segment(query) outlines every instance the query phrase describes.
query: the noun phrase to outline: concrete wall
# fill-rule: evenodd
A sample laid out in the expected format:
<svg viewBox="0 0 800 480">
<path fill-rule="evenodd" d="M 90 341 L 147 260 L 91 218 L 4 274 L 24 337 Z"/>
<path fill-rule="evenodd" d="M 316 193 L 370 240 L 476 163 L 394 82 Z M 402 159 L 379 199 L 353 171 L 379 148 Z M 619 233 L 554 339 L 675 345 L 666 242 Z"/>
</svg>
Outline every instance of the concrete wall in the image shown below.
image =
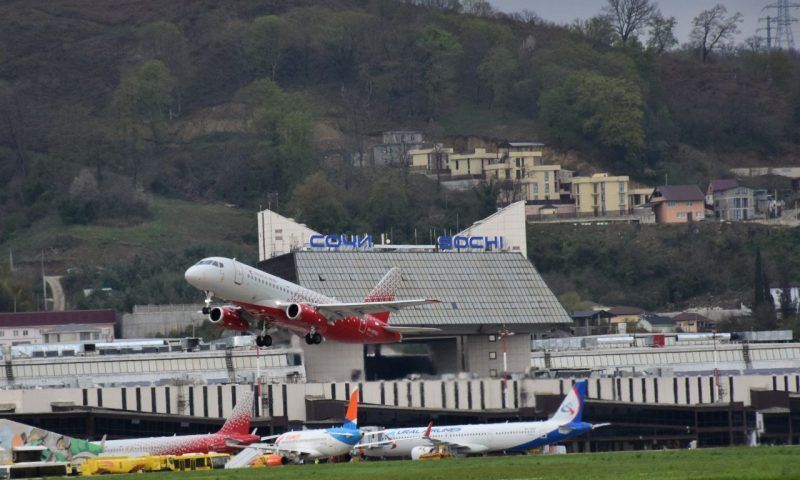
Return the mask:
<svg viewBox="0 0 800 480">
<path fill-rule="evenodd" d="M 485 236 L 489 237 L 500 236 L 504 237 L 505 250 L 518 252 L 527 258 L 526 218 L 525 207 L 525 202 L 521 201 L 509 205 L 490 216 L 476 223 L 459 233 L 458 235 L 471 236 Z"/>
<path fill-rule="evenodd" d="M 472 372 L 482 377 L 498 377 L 502 375 L 503 369 L 503 344 L 501 336 L 496 333 L 491 334 L 468 336 L 464 337 L 464 353 L 466 365 L 466 371 Z M 530 351 L 530 335 L 526 333 L 522 333 L 506 337 L 506 344 L 508 372 L 525 372 L 529 368 L 531 360 Z"/>
<path fill-rule="evenodd" d="M 357 344 L 350 344 L 326 341 L 318 345 L 308 345 L 295 337 L 292 342 L 303 349 L 306 369 L 306 377 L 312 382 L 350 381 L 354 370 L 358 370 L 363 378 L 365 368 L 364 363 L 363 345 Z"/>
</svg>

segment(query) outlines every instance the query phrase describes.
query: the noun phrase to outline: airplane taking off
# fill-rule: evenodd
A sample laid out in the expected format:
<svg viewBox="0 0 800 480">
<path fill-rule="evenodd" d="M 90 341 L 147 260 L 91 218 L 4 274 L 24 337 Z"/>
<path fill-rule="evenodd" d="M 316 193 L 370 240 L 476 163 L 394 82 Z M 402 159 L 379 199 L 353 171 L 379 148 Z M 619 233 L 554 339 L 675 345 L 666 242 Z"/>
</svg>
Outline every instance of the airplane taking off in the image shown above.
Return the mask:
<svg viewBox="0 0 800 480">
<path fill-rule="evenodd" d="M 357 387 L 351 394 L 345 417 L 346 421 L 339 427 L 332 428 L 295 431 L 289 432 L 275 436 L 273 444 L 261 443 L 248 445 L 244 450 L 230 461 L 226 468 L 243 468 L 249 465 L 249 462 L 262 452 L 269 454 L 271 458 L 267 461 L 268 465 L 279 465 L 289 463 L 304 463 L 310 460 L 347 455 L 362 438 L 362 433 L 359 429 L 357 420 L 358 410 L 359 392 Z"/>
<path fill-rule="evenodd" d="M 500 451 L 524 451 L 554 443 L 580 435 L 607 424 L 594 425 L 581 421 L 587 384 L 586 380 L 575 384 L 565 398 L 553 417 L 546 421 L 502 423 L 432 427 L 391 429 L 373 433 L 366 433 L 364 443 L 355 446 L 355 450 L 369 457 L 409 457 L 416 461 L 422 455 L 433 453 L 443 448 L 457 454 L 477 454 Z"/>
<path fill-rule="evenodd" d="M 92 457 L 102 454 L 124 456 L 169 455 L 179 455 L 189 453 L 207 453 L 211 452 L 230 453 L 237 451 L 244 445 L 260 441 L 260 437 L 249 431 L 253 405 L 253 393 L 247 392 L 243 398 L 237 403 L 226 422 L 217 433 L 175 436 L 151 437 L 91 442 L 70 437 L 5 419 L 0 419 L 0 447 L 10 450 L 15 446 L 37 446 L 42 445 L 48 448 L 43 453 L 43 461 L 64 461 Z"/>
<path fill-rule="evenodd" d="M 344 303 L 269 274 L 232 259 L 220 257 L 210 257 L 200 261 L 185 272 L 187 282 L 206 293 L 204 312 L 212 323 L 224 328 L 241 332 L 255 331 L 257 346 L 271 346 L 272 340 L 268 332 L 269 328 L 278 327 L 304 336 L 307 344 L 320 344 L 324 338 L 347 343 L 374 344 L 400 342 L 404 333 L 428 333 L 440 330 L 435 328 L 396 326 L 388 323 L 390 313 L 408 307 L 436 303 L 440 301 L 428 299 L 394 300 L 401 278 L 400 269 L 391 268 L 361 303 Z M 210 307 L 214 295 L 232 303 L 232 306 Z"/>
</svg>

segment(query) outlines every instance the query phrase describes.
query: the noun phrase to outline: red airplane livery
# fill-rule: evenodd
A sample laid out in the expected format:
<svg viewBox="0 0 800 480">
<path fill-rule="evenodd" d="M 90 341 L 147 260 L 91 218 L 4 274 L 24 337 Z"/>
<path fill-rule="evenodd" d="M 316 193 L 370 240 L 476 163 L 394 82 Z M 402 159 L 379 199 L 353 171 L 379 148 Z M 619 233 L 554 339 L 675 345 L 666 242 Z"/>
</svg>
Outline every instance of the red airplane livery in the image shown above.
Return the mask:
<svg viewBox="0 0 800 480">
<path fill-rule="evenodd" d="M 275 328 L 280 328 L 305 336 L 306 344 L 319 344 L 324 339 L 348 343 L 375 344 L 400 342 L 404 333 L 427 333 L 439 330 L 434 328 L 389 325 L 389 313 L 408 307 L 435 303 L 439 300 L 425 299 L 394 300 L 401 279 L 400 270 L 392 267 L 361 303 L 344 303 L 269 274 L 232 259 L 220 257 L 210 257 L 200 261 L 185 272 L 187 282 L 206 293 L 204 312 L 211 322 L 223 328 L 242 332 L 255 331 L 257 346 L 271 346 L 272 340 L 268 332 Z M 211 301 L 216 295 L 233 305 L 211 307 Z"/>
</svg>

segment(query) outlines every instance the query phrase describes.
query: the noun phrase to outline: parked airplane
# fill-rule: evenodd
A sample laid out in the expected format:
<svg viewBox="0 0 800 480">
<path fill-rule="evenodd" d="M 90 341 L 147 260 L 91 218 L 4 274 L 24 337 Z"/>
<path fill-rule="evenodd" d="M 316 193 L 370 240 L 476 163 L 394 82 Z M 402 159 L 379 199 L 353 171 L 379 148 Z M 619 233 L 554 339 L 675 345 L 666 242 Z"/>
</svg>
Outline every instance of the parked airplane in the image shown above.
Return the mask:
<svg viewBox="0 0 800 480">
<path fill-rule="evenodd" d="M 355 450 L 369 457 L 409 457 L 416 460 L 422 455 L 436 452 L 443 448 L 455 454 L 475 454 L 500 451 L 523 451 L 557 442 L 586 433 L 594 428 L 606 425 L 594 425 L 581 421 L 587 382 L 582 381 L 576 383 L 567 395 L 553 417 L 545 421 L 463 425 L 432 427 L 392 429 L 378 432 L 365 434 L 364 443 L 356 445 Z"/>
<path fill-rule="evenodd" d="M 64 461 L 90 457 L 100 454 L 126 456 L 165 455 L 179 455 L 187 453 L 232 452 L 241 450 L 238 446 L 260 441 L 260 437 L 249 431 L 254 396 L 249 391 L 237 404 L 221 429 L 216 433 L 192 435 L 138 438 L 118 440 L 103 440 L 99 442 L 90 442 L 59 434 L 6 419 L 0 419 L 0 447 L 7 450 L 19 446 L 44 446 L 48 449 L 43 452 L 42 461 Z"/>
<path fill-rule="evenodd" d="M 146 455 L 179 455 L 187 453 L 207 453 L 211 452 L 230 453 L 239 451 L 238 445 L 247 445 L 262 440 L 254 432 L 249 432 L 253 406 L 253 392 L 247 392 L 242 399 L 238 401 L 230 415 L 220 430 L 216 433 L 174 436 L 152 437 L 116 440 L 106 440 L 103 445 L 103 453 L 129 456 Z"/>
<path fill-rule="evenodd" d="M 413 306 L 435 303 L 439 301 L 428 299 L 394 300 L 401 277 L 399 268 L 392 268 L 361 303 L 342 303 L 323 295 L 231 259 L 219 257 L 211 257 L 200 261 L 185 272 L 187 282 L 206 293 L 204 313 L 209 316 L 209 320 L 223 328 L 243 332 L 254 330 L 257 334 L 256 343 L 260 346 L 270 346 L 273 340 L 267 333 L 270 328 L 278 327 L 303 335 L 307 344 L 320 344 L 324 338 L 341 342 L 371 344 L 400 342 L 404 333 L 422 333 L 438 331 L 434 328 L 399 326 L 388 324 L 390 312 Z M 231 302 L 232 306 L 210 307 L 214 295 Z"/>
<path fill-rule="evenodd" d="M 359 392 L 357 387 L 351 394 L 345 416 L 346 420 L 340 427 L 321 429 L 302 430 L 289 432 L 276 436 L 274 442 L 270 444 L 266 443 L 250 444 L 239 454 L 231 460 L 226 468 L 244 468 L 256 457 L 263 453 L 271 454 L 268 465 L 277 465 L 289 463 L 304 463 L 310 460 L 347 455 L 362 438 L 362 433 L 359 429 L 357 417 L 358 411 Z"/>
</svg>

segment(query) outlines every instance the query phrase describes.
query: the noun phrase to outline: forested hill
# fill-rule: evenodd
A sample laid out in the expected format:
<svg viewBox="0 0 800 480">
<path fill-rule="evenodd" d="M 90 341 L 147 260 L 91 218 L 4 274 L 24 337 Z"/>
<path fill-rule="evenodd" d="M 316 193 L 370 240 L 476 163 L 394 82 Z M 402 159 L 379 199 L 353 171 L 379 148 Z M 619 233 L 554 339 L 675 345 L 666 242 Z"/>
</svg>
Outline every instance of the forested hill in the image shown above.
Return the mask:
<svg viewBox="0 0 800 480">
<path fill-rule="evenodd" d="M 659 42 L 644 45 L 635 31 L 621 38 L 608 18 L 598 17 L 566 27 L 548 24 L 529 12 L 512 16 L 496 14 L 482 1 L 431 0 L 207 1 L 173 2 L 158 0 L 12 0 L 0 3 L 0 246 L 14 245 L 29 254 L 52 245 L 25 241 L 46 231 L 72 225 L 122 229 L 172 216 L 164 209 L 178 201 L 227 204 L 251 210 L 268 205 L 322 230 L 390 232 L 400 242 L 418 233 L 455 229 L 494 210 L 495 192 L 488 188 L 462 193 L 441 191 L 431 182 L 403 171 L 353 167 L 352 160 L 367 150 L 368 134 L 384 129 L 407 128 L 423 130 L 429 140 L 476 134 L 492 140 L 539 140 L 597 170 L 608 169 L 655 185 L 668 174 L 671 183 L 700 182 L 722 175 L 729 165 L 800 164 L 800 62 L 795 54 L 763 51 L 758 45 L 724 48 L 677 47 L 668 22 L 660 24 Z M 220 233 L 211 225 L 202 232 L 190 232 L 183 243 L 215 244 L 253 238 L 252 232 Z M 46 241 L 61 241 L 55 255 L 100 236 L 95 230 L 73 228 L 68 235 Z M 105 254 L 123 261 L 150 243 L 129 241 L 104 243 Z M 68 258 L 71 263 L 91 262 L 93 258 Z M 161 232 L 173 241 L 180 232 Z"/>
</svg>

